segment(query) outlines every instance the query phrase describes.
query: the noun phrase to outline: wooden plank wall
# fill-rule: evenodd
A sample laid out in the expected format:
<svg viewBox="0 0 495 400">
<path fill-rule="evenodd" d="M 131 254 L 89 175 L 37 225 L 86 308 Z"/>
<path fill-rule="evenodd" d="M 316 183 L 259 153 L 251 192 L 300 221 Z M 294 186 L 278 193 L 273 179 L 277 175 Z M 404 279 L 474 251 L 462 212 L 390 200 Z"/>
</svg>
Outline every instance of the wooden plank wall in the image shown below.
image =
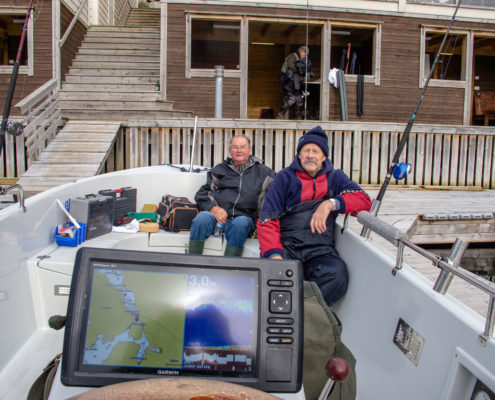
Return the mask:
<svg viewBox="0 0 495 400">
<path fill-rule="evenodd" d="M 412 170 L 405 180 L 397 181 L 392 179 L 391 185 L 404 185 L 435 187 L 477 187 L 495 190 L 495 154 L 494 139 L 495 131 L 481 128 L 482 132 L 476 134 L 472 129 L 467 128 L 463 131 L 458 129 L 436 127 L 437 132 L 426 126 L 423 130 L 412 131 L 400 160 L 411 164 Z M 194 164 L 210 167 L 222 161 L 228 154 L 229 139 L 235 134 L 246 134 L 251 140 L 254 155 L 262 158 L 267 165 L 277 171 L 289 165 L 294 159 L 298 138 L 309 129 L 310 123 L 295 125 L 289 128 L 268 122 L 254 126 L 248 120 L 245 124 L 208 121 L 198 125 L 194 154 Z M 362 184 L 382 184 L 398 144 L 403 127 L 391 126 L 389 130 L 384 125 L 368 128 L 364 125 L 327 124 L 324 128 L 328 135 L 330 151 L 329 157 L 337 168 L 341 168 L 354 180 Z M 130 126 L 124 129 L 118 139 L 106 168 L 107 172 L 128 168 L 165 164 L 190 164 L 193 135 L 193 122 L 184 123 L 180 126 L 176 123 L 167 124 L 162 121 L 158 124 Z"/>
<path fill-rule="evenodd" d="M 18 102 L 29 94 L 52 78 L 52 41 L 51 37 L 52 33 L 51 18 L 52 9 L 51 6 L 52 0 L 46 0 L 42 3 L 36 4 L 34 9 L 35 17 L 33 21 L 34 37 L 35 44 L 34 49 L 34 76 L 29 76 L 26 74 L 19 74 L 17 80 L 10 112 L 11 117 L 20 116 L 19 111 L 13 106 Z M 11 78 L 10 74 L 0 74 L 0 107 L 3 111 L 5 104 L 6 96 Z M 16 1 L 16 6 L 29 6 L 29 0 Z"/>
<path fill-rule="evenodd" d="M 87 31 L 87 29 L 79 19 L 75 24 L 68 38 L 65 42 L 61 50 L 61 54 L 62 60 L 61 65 L 62 81 L 64 81 L 66 73 L 67 73 Z M 61 5 L 61 37 L 63 35 L 73 19 L 74 15 L 70 10 L 63 5 Z"/>
</svg>

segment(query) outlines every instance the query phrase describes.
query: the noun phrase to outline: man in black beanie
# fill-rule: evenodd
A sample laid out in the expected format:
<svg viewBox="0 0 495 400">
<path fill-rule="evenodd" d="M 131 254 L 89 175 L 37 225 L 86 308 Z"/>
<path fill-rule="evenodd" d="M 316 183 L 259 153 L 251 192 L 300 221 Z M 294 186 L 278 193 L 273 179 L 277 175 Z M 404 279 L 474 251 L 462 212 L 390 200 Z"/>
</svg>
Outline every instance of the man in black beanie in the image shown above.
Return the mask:
<svg viewBox="0 0 495 400">
<path fill-rule="evenodd" d="M 328 158 L 329 148 L 327 135 L 319 125 L 302 136 L 298 142 L 297 153 L 291 165 L 278 173 L 266 194 L 257 224 L 257 231 L 262 257 L 277 259 L 297 259 L 303 262 L 305 280 L 314 281 L 318 284 L 327 304 L 331 306 L 346 293 L 348 281 L 347 267 L 335 248 L 335 221 L 339 213 L 346 214 L 370 209 L 371 201 L 367 194 L 341 170 L 336 170 Z"/>
</svg>

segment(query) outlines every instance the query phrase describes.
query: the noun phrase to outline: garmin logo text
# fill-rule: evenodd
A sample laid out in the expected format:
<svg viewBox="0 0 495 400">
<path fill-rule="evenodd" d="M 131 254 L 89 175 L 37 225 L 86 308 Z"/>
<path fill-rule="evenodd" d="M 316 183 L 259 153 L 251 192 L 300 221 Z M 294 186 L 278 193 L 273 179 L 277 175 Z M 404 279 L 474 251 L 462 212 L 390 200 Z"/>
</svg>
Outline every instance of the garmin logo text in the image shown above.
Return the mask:
<svg viewBox="0 0 495 400">
<path fill-rule="evenodd" d="M 157 370 L 157 374 L 160 375 L 179 375 L 179 371 L 169 370 Z"/>
</svg>

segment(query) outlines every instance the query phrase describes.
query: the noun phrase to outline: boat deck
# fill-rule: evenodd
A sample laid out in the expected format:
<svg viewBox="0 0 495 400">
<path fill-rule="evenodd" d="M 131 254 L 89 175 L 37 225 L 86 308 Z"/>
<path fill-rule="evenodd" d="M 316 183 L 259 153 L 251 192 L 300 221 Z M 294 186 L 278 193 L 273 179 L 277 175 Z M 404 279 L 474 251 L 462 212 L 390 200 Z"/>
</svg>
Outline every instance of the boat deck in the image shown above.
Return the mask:
<svg viewBox="0 0 495 400">
<path fill-rule="evenodd" d="M 385 194 L 378 216 L 402 231 L 407 232 L 415 222 L 419 214 L 426 214 L 481 213 L 479 212 L 495 213 L 495 190 L 440 190 L 418 189 L 398 189 L 391 187 Z M 489 296 L 480 290 L 455 277 L 447 293 L 458 299 L 485 318 L 488 307 Z M 419 272 L 433 283 L 437 280 L 440 270 L 429 260 L 410 249 L 406 247 L 404 251 L 404 262 Z M 390 253 L 395 257 L 398 252 L 392 244 L 372 232 L 370 238 Z M 363 187 L 372 199 L 377 196 L 379 187 Z M 355 218 L 349 218 L 349 225 L 360 232 L 362 227 Z M 462 239 L 468 241 L 478 235 L 464 234 Z M 495 235 L 492 230 L 491 235 Z"/>
</svg>

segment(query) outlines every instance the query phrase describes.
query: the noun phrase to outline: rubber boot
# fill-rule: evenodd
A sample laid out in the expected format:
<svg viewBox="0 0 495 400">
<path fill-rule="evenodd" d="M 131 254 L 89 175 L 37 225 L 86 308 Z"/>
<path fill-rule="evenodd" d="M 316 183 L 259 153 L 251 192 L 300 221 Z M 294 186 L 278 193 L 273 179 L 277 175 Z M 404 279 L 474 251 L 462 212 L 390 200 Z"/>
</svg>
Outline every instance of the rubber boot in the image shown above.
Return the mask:
<svg viewBox="0 0 495 400">
<path fill-rule="evenodd" d="M 242 255 L 243 249 L 244 248 L 240 248 L 227 244 L 225 250 L 224 255 L 227 256 L 232 256 L 239 257 Z"/>
<path fill-rule="evenodd" d="M 203 240 L 190 240 L 189 243 L 189 254 L 202 254 L 203 252 L 205 241 Z"/>
</svg>

